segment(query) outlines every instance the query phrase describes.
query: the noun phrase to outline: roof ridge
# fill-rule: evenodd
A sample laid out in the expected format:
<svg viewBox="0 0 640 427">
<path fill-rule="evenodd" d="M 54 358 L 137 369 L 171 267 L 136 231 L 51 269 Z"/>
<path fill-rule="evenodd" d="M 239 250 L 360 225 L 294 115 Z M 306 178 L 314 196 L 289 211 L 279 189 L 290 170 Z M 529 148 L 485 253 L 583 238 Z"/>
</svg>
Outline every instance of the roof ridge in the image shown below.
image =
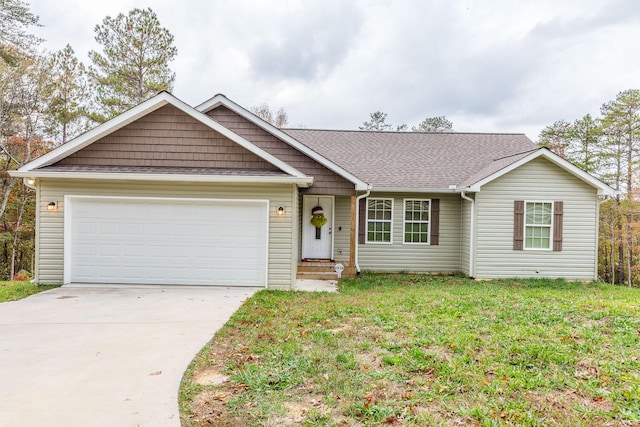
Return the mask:
<svg viewBox="0 0 640 427">
<path fill-rule="evenodd" d="M 523 133 L 507 132 L 503 133 L 499 132 L 447 132 L 425 131 L 383 131 L 377 130 L 343 129 L 332 129 L 310 128 L 281 128 L 282 131 L 315 131 L 330 132 L 353 133 L 365 133 L 388 134 L 424 134 L 435 135 L 439 134 L 460 135 L 526 135 Z"/>
<path fill-rule="evenodd" d="M 536 151 L 542 148 L 543 147 L 537 147 L 535 148 L 530 150 L 526 150 L 521 152 L 513 153 L 509 155 L 493 159 L 494 162 L 497 161 L 505 159 L 511 157 L 517 156 L 522 154 L 529 153 Z"/>
</svg>

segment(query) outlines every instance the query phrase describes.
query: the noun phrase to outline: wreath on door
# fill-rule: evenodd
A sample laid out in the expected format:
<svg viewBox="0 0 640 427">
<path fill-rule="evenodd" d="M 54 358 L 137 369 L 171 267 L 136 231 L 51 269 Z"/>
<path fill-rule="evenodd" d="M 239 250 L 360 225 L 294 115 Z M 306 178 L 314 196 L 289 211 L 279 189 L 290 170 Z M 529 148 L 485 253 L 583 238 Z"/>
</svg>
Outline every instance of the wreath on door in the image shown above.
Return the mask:
<svg viewBox="0 0 640 427">
<path fill-rule="evenodd" d="M 327 223 L 327 219 L 324 215 L 324 211 L 322 207 L 321 206 L 317 206 L 312 209 L 311 214 L 312 212 L 311 224 L 317 228 L 321 228 L 323 226 Z"/>
</svg>

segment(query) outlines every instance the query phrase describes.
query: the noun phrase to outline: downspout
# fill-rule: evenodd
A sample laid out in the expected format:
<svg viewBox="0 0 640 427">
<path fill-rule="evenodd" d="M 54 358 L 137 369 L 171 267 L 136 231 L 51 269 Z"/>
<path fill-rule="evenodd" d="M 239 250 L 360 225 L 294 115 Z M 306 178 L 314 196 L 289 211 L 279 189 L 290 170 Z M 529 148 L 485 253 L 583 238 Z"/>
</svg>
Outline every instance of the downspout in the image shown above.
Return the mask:
<svg viewBox="0 0 640 427">
<path fill-rule="evenodd" d="M 462 199 L 469 201 L 471 203 L 470 218 L 470 238 L 469 245 L 470 243 L 469 254 L 469 277 L 474 279 L 474 273 L 473 268 L 474 264 L 475 242 L 475 201 L 471 198 L 466 195 L 464 191 L 461 191 L 460 194 Z"/>
<path fill-rule="evenodd" d="M 360 218 L 359 212 L 360 200 L 369 196 L 371 191 L 369 188 L 366 192 L 356 197 L 356 216 L 355 220 L 356 236 L 355 252 L 354 256 L 357 275 L 359 275 L 361 271 L 359 264 L 358 256 L 359 248 L 358 236 L 359 232 L 359 216 Z"/>
</svg>

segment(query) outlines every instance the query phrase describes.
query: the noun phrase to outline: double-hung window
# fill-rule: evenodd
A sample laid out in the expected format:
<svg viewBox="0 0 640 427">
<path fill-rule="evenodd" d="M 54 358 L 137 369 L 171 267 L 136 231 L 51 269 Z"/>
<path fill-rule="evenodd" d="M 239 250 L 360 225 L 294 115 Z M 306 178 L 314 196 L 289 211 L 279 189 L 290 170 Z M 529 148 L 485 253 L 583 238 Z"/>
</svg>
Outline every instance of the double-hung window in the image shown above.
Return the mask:
<svg viewBox="0 0 640 427">
<path fill-rule="evenodd" d="M 392 243 L 393 199 L 375 198 L 367 198 L 367 226 L 366 243 Z"/>
<path fill-rule="evenodd" d="M 553 202 L 525 202 L 524 241 L 524 245 L 525 249 L 552 249 L 553 212 Z"/>
<path fill-rule="evenodd" d="M 430 212 L 430 200 L 426 199 L 404 199 L 404 243 L 411 244 L 429 244 Z"/>
</svg>

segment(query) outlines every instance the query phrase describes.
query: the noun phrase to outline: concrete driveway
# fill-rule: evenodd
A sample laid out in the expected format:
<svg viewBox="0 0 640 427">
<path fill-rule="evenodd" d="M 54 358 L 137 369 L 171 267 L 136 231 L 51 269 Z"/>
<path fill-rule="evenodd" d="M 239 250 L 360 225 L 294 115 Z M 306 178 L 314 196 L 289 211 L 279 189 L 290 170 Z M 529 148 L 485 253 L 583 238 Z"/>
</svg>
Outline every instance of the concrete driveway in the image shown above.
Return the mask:
<svg viewBox="0 0 640 427">
<path fill-rule="evenodd" d="M 10 426 L 179 426 L 178 389 L 183 373 L 194 356 L 242 303 L 257 290 L 249 288 L 159 287 L 135 288 L 130 287 L 78 288 L 63 287 L 38 294 L 16 302 L 0 303 L 0 424 Z"/>
</svg>

